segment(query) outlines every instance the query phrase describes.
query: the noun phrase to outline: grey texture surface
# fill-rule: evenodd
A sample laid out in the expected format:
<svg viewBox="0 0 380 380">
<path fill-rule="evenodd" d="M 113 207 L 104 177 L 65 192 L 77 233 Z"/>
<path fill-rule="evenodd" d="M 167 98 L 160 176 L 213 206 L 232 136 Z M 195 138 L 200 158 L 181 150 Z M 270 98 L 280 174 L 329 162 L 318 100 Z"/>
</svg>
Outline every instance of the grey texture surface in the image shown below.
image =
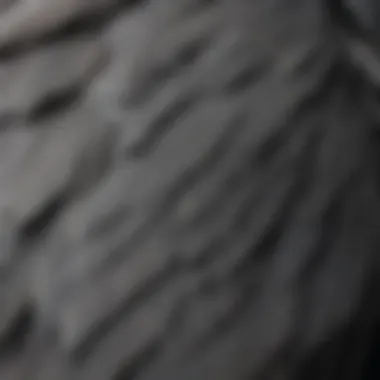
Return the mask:
<svg viewBox="0 0 380 380">
<path fill-rule="evenodd" d="M 377 147 L 373 142 L 374 117 L 366 107 L 372 94 L 365 79 L 351 63 L 322 0 L 207 1 L 191 0 L 118 1 L 114 0 L 22 0 L 4 3 L 0 27 L 0 380 L 199 380 L 356 379 L 376 311 L 380 216 Z"/>
</svg>

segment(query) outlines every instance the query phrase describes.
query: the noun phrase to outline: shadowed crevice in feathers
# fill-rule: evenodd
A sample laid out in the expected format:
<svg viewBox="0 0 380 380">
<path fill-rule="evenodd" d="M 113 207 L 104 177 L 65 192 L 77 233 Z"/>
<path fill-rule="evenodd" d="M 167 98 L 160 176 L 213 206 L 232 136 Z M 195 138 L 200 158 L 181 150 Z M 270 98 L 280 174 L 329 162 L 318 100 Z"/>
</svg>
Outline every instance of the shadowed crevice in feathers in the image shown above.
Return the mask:
<svg viewBox="0 0 380 380">
<path fill-rule="evenodd" d="M 299 78 L 304 76 L 313 71 L 317 62 L 324 62 L 326 52 L 324 48 L 319 43 L 311 49 L 306 52 L 308 53 L 304 55 L 302 59 L 297 62 L 293 67 L 292 73 L 292 77 L 296 80 Z"/>
<path fill-rule="evenodd" d="M 66 194 L 62 193 L 58 193 L 49 200 L 39 209 L 37 213 L 27 220 L 25 224 L 19 229 L 20 241 L 24 244 L 29 243 L 38 238 L 40 238 L 43 233 L 46 233 L 47 230 L 51 225 L 57 218 L 63 209 L 66 204 Z"/>
<path fill-rule="evenodd" d="M 181 265 L 186 272 L 191 271 L 195 271 L 199 270 L 203 271 L 217 259 L 225 250 L 227 246 L 226 235 L 218 236 L 214 238 L 209 241 L 190 258 L 181 258 Z"/>
<path fill-rule="evenodd" d="M 211 45 L 211 38 L 202 37 L 188 42 L 178 50 L 170 60 L 160 64 L 158 63 L 147 72 L 143 71 L 144 76 L 139 77 L 138 86 L 134 88 L 131 92 L 124 95 L 122 102 L 126 107 L 134 106 L 135 107 L 141 106 L 149 100 L 161 87 L 161 85 L 180 75 L 181 71 L 195 64 L 196 62 Z"/>
<path fill-rule="evenodd" d="M 124 204 L 120 204 L 114 211 L 108 214 L 102 215 L 101 218 L 94 221 L 86 236 L 89 239 L 98 239 L 105 236 L 109 236 L 122 225 L 124 221 L 132 215 L 132 208 Z"/>
<path fill-rule="evenodd" d="M 34 50 L 40 46 L 49 45 L 53 45 L 60 41 L 67 40 L 78 37 L 78 35 L 90 35 L 99 31 L 106 23 L 110 19 L 110 15 L 106 12 L 98 13 L 100 12 L 95 12 L 95 13 L 82 16 L 69 21 L 61 27 L 55 30 L 52 30 L 49 34 L 37 37 L 33 39 L 19 41 L 19 40 L 0 46 L 0 61 L 7 61 L 13 59 L 18 56 Z"/>
<path fill-rule="evenodd" d="M 11 356 L 20 352 L 24 348 L 27 343 L 29 337 L 35 325 L 35 314 L 33 308 L 29 305 L 30 306 L 24 305 L 18 312 L 11 324 L 7 329 L 5 333 L 0 337 L 0 361 L 6 360 Z"/>
<path fill-rule="evenodd" d="M 68 109 L 76 103 L 80 99 L 83 89 L 80 85 L 61 89 L 61 90 L 55 93 L 50 94 L 45 98 L 44 98 L 28 113 L 27 117 L 31 122 L 36 123 L 57 113 Z"/>
<path fill-rule="evenodd" d="M 223 87 L 222 93 L 226 96 L 230 96 L 237 95 L 252 88 L 255 83 L 261 79 L 265 78 L 266 75 L 270 75 L 270 72 L 273 67 L 273 63 L 268 60 L 264 60 L 257 63 L 252 63 L 250 62 L 240 69 L 235 74 Z"/>
<path fill-rule="evenodd" d="M 188 15 L 192 16 L 197 13 L 207 11 L 207 8 L 218 4 L 220 0 L 194 0 L 189 2 L 185 5 L 184 14 L 184 15 L 188 16 Z"/>
<path fill-rule="evenodd" d="M 315 177 L 315 168 L 318 151 L 322 137 L 321 131 L 314 131 L 311 135 L 307 137 L 307 142 L 300 156 L 294 171 L 296 176 L 288 194 L 279 208 L 273 221 L 266 229 L 254 246 L 250 248 L 251 254 L 245 258 L 249 261 L 241 260 L 241 268 L 245 271 L 251 267 L 249 263 L 251 259 L 254 261 L 268 258 L 277 252 L 278 244 L 284 234 L 295 213 L 305 197 L 313 186 Z"/>
<path fill-rule="evenodd" d="M 80 102 L 89 85 L 101 70 L 109 63 L 109 54 L 103 53 L 94 62 L 89 68 L 86 73 L 80 80 L 57 89 L 53 90 L 40 99 L 29 111 L 26 116 L 29 121 L 37 125 L 40 122 L 59 113 L 70 109 Z"/>
<path fill-rule="evenodd" d="M 224 157 L 226 157 L 233 148 L 236 140 L 247 126 L 248 120 L 246 114 L 243 112 L 232 117 L 232 120 L 226 122 L 225 131 L 210 148 L 200 162 L 186 169 L 176 182 L 168 192 L 160 208 L 160 214 L 163 215 L 171 213 L 184 194 L 198 185 L 201 181 L 206 180 L 209 173 L 213 170 L 217 170 Z"/>
<path fill-rule="evenodd" d="M 192 109 L 200 100 L 196 94 L 189 94 L 175 100 L 174 103 L 167 107 L 158 114 L 140 140 L 127 150 L 127 157 L 142 158 L 149 155 L 165 136 L 169 132 L 176 127 L 176 122 L 182 117 L 192 110 Z"/>
<path fill-rule="evenodd" d="M 117 16 L 125 9 L 149 1 L 147 0 L 116 0 L 105 6 L 100 6 L 89 11 L 80 14 L 71 18 L 65 22 L 52 29 L 47 33 L 26 39 L 12 41 L 0 46 L 0 62 L 12 59 L 19 55 L 23 54 L 38 47 L 46 45 L 52 45 L 64 40 L 69 40 L 74 38 L 78 38 L 78 35 L 87 35 L 92 36 L 100 31 L 105 27 Z"/>
<path fill-rule="evenodd" d="M 161 342 L 152 344 L 141 352 L 136 353 L 132 359 L 128 359 L 127 363 L 115 373 L 111 380 L 135 380 L 139 374 L 145 370 L 148 366 L 160 352 Z"/>
<path fill-rule="evenodd" d="M 335 192 L 327 202 L 326 208 L 323 211 L 321 217 L 319 238 L 313 251 L 308 255 L 308 259 L 306 264 L 299 276 L 298 281 L 300 281 L 300 288 L 309 288 L 308 284 L 312 278 L 317 277 L 319 272 L 318 269 L 322 269 L 333 248 L 337 238 L 339 237 L 339 233 L 341 226 L 341 221 L 340 217 L 347 200 L 349 197 L 359 179 L 357 173 L 354 173 L 351 177 L 344 182 Z"/>
<path fill-rule="evenodd" d="M 157 293 L 169 283 L 178 273 L 178 266 L 171 260 L 161 272 L 149 279 L 133 294 L 126 294 L 125 300 L 121 300 L 119 305 L 114 312 L 108 315 L 94 326 L 84 338 L 69 354 L 70 357 L 78 368 L 84 367 L 86 361 L 96 349 L 103 339 L 117 327 L 117 325 L 126 321 L 130 312 L 137 310 L 151 299 L 155 297 Z"/>
<path fill-rule="evenodd" d="M 355 35 L 358 37 L 362 38 L 366 41 L 370 41 L 375 43 L 377 46 L 377 42 L 374 40 L 373 31 L 373 25 L 365 25 L 364 21 L 360 13 L 355 13 L 355 11 L 350 5 L 348 1 L 344 0 L 325 0 L 326 8 L 330 17 L 334 24 L 340 28 L 342 28 L 351 35 Z M 366 4 L 365 4 L 367 0 L 362 0 L 364 9 Z"/>
<path fill-rule="evenodd" d="M 320 82 L 315 84 L 315 87 L 305 97 L 297 107 L 293 115 L 291 115 L 285 125 L 267 139 L 264 142 L 258 149 L 256 156 L 257 165 L 263 166 L 268 164 L 272 158 L 276 155 L 283 144 L 296 133 L 296 129 L 303 128 L 300 124 L 303 118 L 307 116 L 310 112 L 317 109 L 322 105 L 325 100 L 325 96 L 329 93 L 334 86 L 339 83 L 340 78 L 342 78 L 342 72 L 346 71 L 345 68 L 345 64 L 340 61 L 335 61 L 326 72 Z"/>
<path fill-rule="evenodd" d="M 224 338 L 224 336 L 228 335 L 232 327 L 236 327 L 240 320 L 244 318 L 244 313 L 247 309 L 247 304 L 245 300 L 244 301 L 245 295 L 242 291 L 239 299 L 236 299 L 234 305 L 230 307 L 223 317 L 218 319 L 208 331 L 194 344 L 190 347 L 189 352 L 189 359 L 193 359 L 202 355 L 213 345 L 217 348 L 218 341 Z M 222 284 L 218 284 L 219 286 L 219 291 L 223 291 Z"/>
<path fill-rule="evenodd" d="M 14 276 L 17 276 L 17 272 L 19 269 L 20 259 L 27 258 L 34 243 L 41 241 L 54 225 L 66 205 L 67 199 L 67 194 L 64 192 L 59 192 L 54 194 L 43 203 L 30 215 L 22 220 L 20 224 L 16 226 L 15 235 L 17 236 L 16 245 L 16 250 L 12 252 L 12 258 L 10 262 L 6 267 L 6 270 L 1 269 L 0 274 L 1 280 L 10 279 Z"/>
<path fill-rule="evenodd" d="M 222 180 L 218 189 L 218 190 L 212 198 L 208 200 L 198 212 L 191 220 L 189 223 L 189 227 L 206 227 L 211 219 L 217 215 L 220 210 L 220 205 L 227 205 L 231 202 L 236 202 L 235 195 L 246 186 L 249 178 L 252 173 L 252 167 L 246 163 L 250 161 L 251 152 L 248 152 L 248 154 L 244 154 L 241 160 L 239 160 L 236 164 L 237 169 L 227 177 Z M 239 168 L 240 161 L 242 164 Z"/>
</svg>

